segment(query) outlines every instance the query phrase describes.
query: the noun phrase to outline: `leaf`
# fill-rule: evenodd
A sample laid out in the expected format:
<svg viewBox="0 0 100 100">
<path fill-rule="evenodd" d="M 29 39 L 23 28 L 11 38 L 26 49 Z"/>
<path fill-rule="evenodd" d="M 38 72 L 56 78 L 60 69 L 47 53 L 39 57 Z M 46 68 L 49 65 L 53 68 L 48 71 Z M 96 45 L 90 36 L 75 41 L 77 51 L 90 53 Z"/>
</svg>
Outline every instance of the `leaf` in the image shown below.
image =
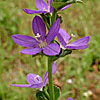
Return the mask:
<svg viewBox="0 0 100 100">
<path fill-rule="evenodd" d="M 36 95 L 37 100 L 48 100 L 45 96 L 43 91 L 38 91 L 37 90 Z"/>
<path fill-rule="evenodd" d="M 58 99 L 60 95 L 60 88 L 56 86 L 54 86 L 55 98 L 55 100 L 59 100 Z"/>
</svg>

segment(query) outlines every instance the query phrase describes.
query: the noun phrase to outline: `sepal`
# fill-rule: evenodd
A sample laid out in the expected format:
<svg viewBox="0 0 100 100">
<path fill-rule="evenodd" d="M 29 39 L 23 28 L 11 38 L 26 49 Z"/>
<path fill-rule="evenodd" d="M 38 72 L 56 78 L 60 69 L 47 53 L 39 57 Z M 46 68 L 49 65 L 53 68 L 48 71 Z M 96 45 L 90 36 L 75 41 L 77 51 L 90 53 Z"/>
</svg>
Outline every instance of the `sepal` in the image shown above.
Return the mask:
<svg viewBox="0 0 100 100">
<path fill-rule="evenodd" d="M 61 57 L 63 57 L 72 53 L 72 50 L 68 49 L 63 50 L 62 48 L 60 51 L 60 54 L 52 57 L 51 59 L 54 61 Z"/>
</svg>

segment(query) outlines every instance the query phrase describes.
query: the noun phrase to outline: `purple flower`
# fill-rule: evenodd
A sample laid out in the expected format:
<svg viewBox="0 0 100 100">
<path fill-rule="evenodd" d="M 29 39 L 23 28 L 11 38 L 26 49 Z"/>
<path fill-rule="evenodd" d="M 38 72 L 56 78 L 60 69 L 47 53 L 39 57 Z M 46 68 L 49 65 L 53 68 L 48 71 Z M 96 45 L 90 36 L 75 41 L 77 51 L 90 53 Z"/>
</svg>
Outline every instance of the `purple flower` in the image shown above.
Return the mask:
<svg viewBox="0 0 100 100">
<path fill-rule="evenodd" d="M 47 37 L 46 34 L 46 29 L 45 25 L 42 20 L 39 16 L 35 16 L 32 22 L 32 28 L 36 38 L 37 38 L 37 40 L 34 38 L 29 36 L 23 35 L 12 35 L 12 38 L 16 44 L 18 44 L 24 47 L 28 47 L 27 48 L 21 51 L 20 52 L 24 54 L 33 55 L 34 55 L 41 52 L 42 50 L 43 52 L 43 53 L 49 56 L 51 56 L 58 55 L 60 51 L 60 49 L 59 45 L 55 43 L 51 43 L 50 45 L 50 43 L 55 37 L 59 31 L 60 27 L 60 19 L 57 19 L 51 27 L 49 31 L 48 32 Z"/>
<path fill-rule="evenodd" d="M 62 45 L 65 50 L 66 48 L 69 49 L 83 49 L 88 48 L 89 44 L 88 46 L 89 39 L 89 36 L 84 37 L 75 41 L 71 43 L 69 43 L 72 38 L 74 35 L 69 36 L 67 32 L 65 30 L 61 29 L 60 28 L 58 35 L 57 33 L 57 37 L 60 43 L 61 43 L 61 47 Z"/>
<path fill-rule="evenodd" d="M 26 87 L 31 88 L 39 88 L 37 89 L 42 90 L 43 87 L 47 85 L 46 84 L 48 81 L 48 70 L 47 70 L 43 78 L 43 82 L 42 79 L 39 75 L 30 73 L 27 75 L 27 80 L 28 84 L 11 84 L 11 86 L 19 87 L 24 88 Z M 55 62 L 53 62 L 52 67 L 52 74 L 55 74 L 57 70 L 57 66 L 56 66 Z"/>
<path fill-rule="evenodd" d="M 51 1 L 47 0 L 47 4 L 43 1 L 45 0 L 36 0 L 35 4 L 38 10 L 34 10 L 26 9 L 27 8 L 23 9 L 25 13 L 26 12 L 27 14 L 31 14 L 42 13 L 52 13 L 53 9 L 53 7 L 51 5 L 53 0 L 49 0 Z M 71 6 L 69 5 L 66 6 L 60 10 L 65 10 L 67 8 Z"/>
<path fill-rule="evenodd" d="M 72 100 L 72 98 L 70 97 L 67 99 L 65 100 Z"/>
</svg>

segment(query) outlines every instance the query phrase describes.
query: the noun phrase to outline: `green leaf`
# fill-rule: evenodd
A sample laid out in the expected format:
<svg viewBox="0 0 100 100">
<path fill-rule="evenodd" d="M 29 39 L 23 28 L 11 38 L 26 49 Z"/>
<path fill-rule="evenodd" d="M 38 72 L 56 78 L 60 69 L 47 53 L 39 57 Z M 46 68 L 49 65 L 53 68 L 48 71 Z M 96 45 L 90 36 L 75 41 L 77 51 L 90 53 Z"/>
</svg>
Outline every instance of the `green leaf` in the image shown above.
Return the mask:
<svg viewBox="0 0 100 100">
<path fill-rule="evenodd" d="M 60 95 L 60 88 L 56 86 L 54 86 L 55 99 L 55 100 L 59 100 L 58 99 Z"/>
<path fill-rule="evenodd" d="M 36 95 L 37 100 L 48 100 L 45 96 L 43 91 L 38 91 L 37 90 Z"/>
<path fill-rule="evenodd" d="M 57 11 L 58 11 L 62 8 L 70 4 L 75 3 L 83 3 L 83 1 L 81 0 L 69 0 L 65 2 L 54 2 L 52 3 L 52 7 Z"/>
<path fill-rule="evenodd" d="M 60 88 L 56 86 L 54 86 L 55 99 L 55 100 L 59 100 L 58 99 L 60 95 Z M 44 93 L 47 93 L 44 95 L 46 95 L 48 99 L 46 100 L 50 100 L 49 93 L 49 88 L 48 83 L 43 89 Z M 40 100 L 39 98 L 38 100 Z M 41 100 L 42 100 L 42 99 L 41 98 Z"/>
</svg>

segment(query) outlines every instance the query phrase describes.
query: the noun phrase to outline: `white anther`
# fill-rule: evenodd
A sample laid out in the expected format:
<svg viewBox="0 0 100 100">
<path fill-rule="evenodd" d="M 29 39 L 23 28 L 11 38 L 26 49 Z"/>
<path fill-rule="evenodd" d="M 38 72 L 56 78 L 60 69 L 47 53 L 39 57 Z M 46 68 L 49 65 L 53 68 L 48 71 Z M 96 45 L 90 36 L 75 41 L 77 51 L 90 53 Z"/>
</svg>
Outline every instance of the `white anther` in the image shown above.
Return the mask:
<svg viewBox="0 0 100 100">
<path fill-rule="evenodd" d="M 38 32 L 37 35 L 34 37 L 39 38 L 41 36 Z"/>
<path fill-rule="evenodd" d="M 71 37 L 75 37 L 75 35 L 73 34 L 71 34 Z"/>
<path fill-rule="evenodd" d="M 48 11 L 44 6 L 43 10 L 49 12 L 50 12 L 50 6 L 48 6 Z"/>
<path fill-rule="evenodd" d="M 42 91 L 44 89 L 42 87 L 38 90 Z"/>
<path fill-rule="evenodd" d="M 36 77 L 33 78 L 36 79 L 40 77 L 38 74 Z"/>
</svg>

